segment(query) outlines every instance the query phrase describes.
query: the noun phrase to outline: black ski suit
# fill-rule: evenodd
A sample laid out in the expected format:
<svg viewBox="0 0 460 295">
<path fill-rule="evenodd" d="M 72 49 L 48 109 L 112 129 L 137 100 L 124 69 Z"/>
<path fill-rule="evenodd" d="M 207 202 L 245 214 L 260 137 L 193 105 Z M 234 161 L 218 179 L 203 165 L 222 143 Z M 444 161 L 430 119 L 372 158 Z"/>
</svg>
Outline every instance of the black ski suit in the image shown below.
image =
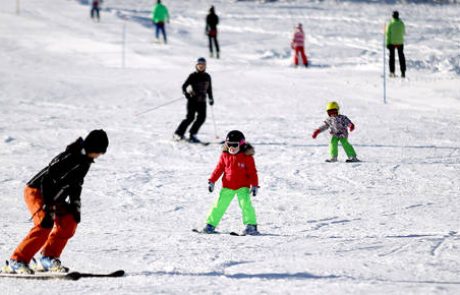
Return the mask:
<svg viewBox="0 0 460 295">
<path fill-rule="evenodd" d="M 195 121 L 190 130 L 190 135 L 196 135 L 206 118 L 206 96 L 208 96 L 210 105 L 213 105 L 214 101 L 212 91 L 211 77 L 208 73 L 197 71 L 189 75 L 189 76 L 182 86 L 183 93 L 187 99 L 187 114 L 185 119 L 179 125 L 175 132 L 178 136 L 183 137 L 189 125 L 195 120 Z M 191 92 L 187 92 L 187 87 L 191 86 Z M 197 114 L 196 121 L 195 118 L 195 114 Z"/>
<path fill-rule="evenodd" d="M 217 38 L 217 26 L 219 22 L 219 18 L 218 17 L 214 12 L 214 10 L 213 10 L 207 15 L 206 22 L 206 31 L 208 36 L 209 42 L 209 50 L 212 56 L 213 52 L 213 41 L 216 49 L 217 57 L 219 57 L 219 53 L 220 49 L 219 48 L 219 44 Z"/>
</svg>

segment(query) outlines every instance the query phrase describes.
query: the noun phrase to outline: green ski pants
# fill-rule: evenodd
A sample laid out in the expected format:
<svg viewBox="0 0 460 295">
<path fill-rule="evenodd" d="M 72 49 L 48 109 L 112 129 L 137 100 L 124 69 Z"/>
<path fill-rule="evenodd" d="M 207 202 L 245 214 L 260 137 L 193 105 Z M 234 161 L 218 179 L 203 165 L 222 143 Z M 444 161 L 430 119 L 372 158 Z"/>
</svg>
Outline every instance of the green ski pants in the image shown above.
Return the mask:
<svg viewBox="0 0 460 295">
<path fill-rule="evenodd" d="M 347 138 L 340 138 L 332 135 L 329 147 L 330 151 L 330 154 L 331 158 L 337 158 L 338 154 L 338 142 L 340 141 L 344 149 L 346 154 L 349 158 L 352 157 L 356 157 L 356 153 L 352 145 L 348 142 Z"/>
<path fill-rule="evenodd" d="M 212 226 L 217 227 L 222 218 L 235 195 L 237 195 L 240 208 L 241 208 L 243 217 L 243 224 L 247 225 L 248 224 L 257 225 L 255 209 L 252 204 L 250 196 L 250 192 L 248 187 L 243 187 L 237 190 L 233 190 L 226 188 L 221 189 L 219 197 L 211 209 L 207 219 L 207 224 L 214 225 Z"/>
</svg>

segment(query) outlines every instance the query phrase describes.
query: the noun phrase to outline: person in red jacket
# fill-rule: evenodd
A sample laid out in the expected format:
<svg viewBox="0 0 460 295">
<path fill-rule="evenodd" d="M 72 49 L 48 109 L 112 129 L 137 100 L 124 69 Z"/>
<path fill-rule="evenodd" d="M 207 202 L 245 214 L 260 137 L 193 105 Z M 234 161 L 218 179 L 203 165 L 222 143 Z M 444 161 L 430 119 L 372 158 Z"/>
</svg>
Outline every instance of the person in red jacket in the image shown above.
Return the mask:
<svg viewBox="0 0 460 295">
<path fill-rule="evenodd" d="M 291 42 L 291 47 L 294 51 L 294 66 L 298 66 L 299 63 L 298 56 L 300 53 L 304 66 L 308 68 L 308 59 L 305 53 L 304 45 L 305 41 L 305 36 L 302 25 L 300 22 L 296 27 L 294 32 L 292 41 Z"/>
<path fill-rule="evenodd" d="M 209 192 L 213 192 L 217 180 L 222 176 L 222 188 L 218 199 L 212 208 L 208 216 L 206 225 L 202 232 L 209 233 L 215 233 L 216 228 L 235 195 L 237 195 L 239 204 L 243 215 L 243 223 L 246 227 L 243 233 L 250 235 L 258 235 L 256 214 L 252 204 L 250 194 L 256 196 L 259 187 L 257 172 L 253 156 L 254 154 L 254 148 L 246 141 L 243 133 L 237 130 L 233 130 L 228 133 L 226 140 L 223 146 L 223 150 L 216 168 L 211 175 L 209 179 Z"/>
</svg>

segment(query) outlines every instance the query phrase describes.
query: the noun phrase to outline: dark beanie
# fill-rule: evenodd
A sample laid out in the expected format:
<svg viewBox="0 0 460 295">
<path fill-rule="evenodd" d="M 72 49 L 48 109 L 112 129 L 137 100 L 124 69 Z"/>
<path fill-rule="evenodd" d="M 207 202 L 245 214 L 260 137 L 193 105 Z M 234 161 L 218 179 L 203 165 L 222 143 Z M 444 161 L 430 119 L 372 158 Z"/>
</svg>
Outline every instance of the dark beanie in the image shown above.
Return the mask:
<svg viewBox="0 0 460 295">
<path fill-rule="evenodd" d="M 108 137 L 105 131 L 101 129 L 97 130 L 94 130 L 90 132 L 87 136 L 84 141 L 84 147 L 86 152 L 89 153 L 93 152 L 98 153 L 105 153 L 109 144 L 109 142 Z"/>
<path fill-rule="evenodd" d="M 397 11 L 393 11 L 393 16 L 392 14 L 393 18 L 398 19 L 399 17 L 399 12 Z"/>
</svg>

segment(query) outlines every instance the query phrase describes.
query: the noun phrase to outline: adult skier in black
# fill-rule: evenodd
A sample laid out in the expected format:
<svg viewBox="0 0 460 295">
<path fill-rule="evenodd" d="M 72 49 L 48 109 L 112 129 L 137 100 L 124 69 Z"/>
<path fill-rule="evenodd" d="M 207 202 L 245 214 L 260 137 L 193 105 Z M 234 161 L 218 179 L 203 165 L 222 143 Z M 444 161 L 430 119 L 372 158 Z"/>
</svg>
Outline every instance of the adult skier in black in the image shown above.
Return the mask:
<svg viewBox="0 0 460 295">
<path fill-rule="evenodd" d="M 199 129 L 205 121 L 206 117 L 206 97 L 209 96 L 209 104 L 212 106 L 214 102 L 212 91 L 211 76 L 206 71 L 206 59 L 202 57 L 197 59 L 196 66 L 196 71 L 190 74 L 189 76 L 182 86 L 183 92 L 187 100 L 187 114 L 185 119 L 180 124 L 176 130 L 174 136 L 175 141 L 184 139 L 184 135 L 189 125 L 194 121 L 192 126 L 189 131 L 190 135 L 189 138 L 189 142 L 194 143 L 199 143 L 200 141 L 197 136 Z"/>
<path fill-rule="evenodd" d="M 216 51 L 216 58 L 220 58 L 220 53 L 219 44 L 217 38 L 217 26 L 219 22 L 219 17 L 216 15 L 214 6 L 211 6 L 209 13 L 207 16 L 206 21 L 206 29 L 205 31 L 208 36 L 209 42 L 210 57 L 213 57 L 213 41 Z"/>
</svg>

